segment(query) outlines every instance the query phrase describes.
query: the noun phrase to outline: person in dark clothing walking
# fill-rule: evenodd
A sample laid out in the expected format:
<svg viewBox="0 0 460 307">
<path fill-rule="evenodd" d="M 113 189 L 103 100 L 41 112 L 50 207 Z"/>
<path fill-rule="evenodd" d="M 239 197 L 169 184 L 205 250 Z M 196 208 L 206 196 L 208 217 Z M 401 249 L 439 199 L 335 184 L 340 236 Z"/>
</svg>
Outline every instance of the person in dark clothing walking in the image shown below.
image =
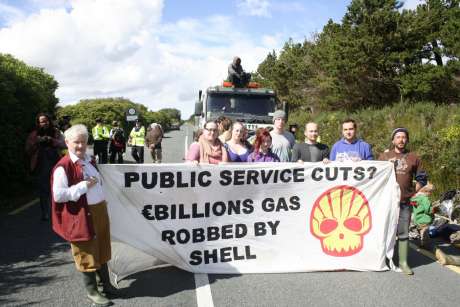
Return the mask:
<svg viewBox="0 0 460 307">
<path fill-rule="evenodd" d="M 112 126 L 113 126 L 109 134 L 110 139 L 109 150 L 109 161 L 112 165 L 116 160 L 118 164 L 123 164 L 123 154 L 126 150 L 126 142 L 123 129 L 119 126 L 118 121 L 113 121 Z"/>
<path fill-rule="evenodd" d="M 162 159 L 162 149 L 161 144 L 163 136 L 163 131 L 160 125 L 156 123 L 152 123 L 149 130 L 147 131 L 145 139 L 146 143 L 151 155 L 153 163 L 161 163 Z"/>
<path fill-rule="evenodd" d="M 50 205 L 50 182 L 51 172 L 55 164 L 60 158 L 62 149 L 66 148 L 63 136 L 58 129 L 54 127 L 49 115 L 41 113 L 36 116 L 36 127 L 29 135 L 26 142 L 26 152 L 30 158 L 30 171 L 36 175 L 37 182 L 40 201 L 41 213 L 41 218 L 44 222 L 49 219 Z"/>
</svg>

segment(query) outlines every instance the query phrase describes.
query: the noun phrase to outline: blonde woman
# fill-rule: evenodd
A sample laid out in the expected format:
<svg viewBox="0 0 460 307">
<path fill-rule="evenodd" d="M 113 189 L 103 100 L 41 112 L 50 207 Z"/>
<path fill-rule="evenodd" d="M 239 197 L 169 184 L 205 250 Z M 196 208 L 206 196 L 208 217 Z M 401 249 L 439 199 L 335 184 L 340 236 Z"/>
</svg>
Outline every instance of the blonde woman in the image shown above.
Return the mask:
<svg viewBox="0 0 460 307">
<path fill-rule="evenodd" d="M 247 159 L 250 153 L 250 149 L 242 141 L 245 131 L 243 124 L 239 122 L 235 122 L 232 126 L 231 133 L 231 138 L 224 145 L 227 150 L 228 156 L 230 162 L 247 162 Z"/>
</svg>

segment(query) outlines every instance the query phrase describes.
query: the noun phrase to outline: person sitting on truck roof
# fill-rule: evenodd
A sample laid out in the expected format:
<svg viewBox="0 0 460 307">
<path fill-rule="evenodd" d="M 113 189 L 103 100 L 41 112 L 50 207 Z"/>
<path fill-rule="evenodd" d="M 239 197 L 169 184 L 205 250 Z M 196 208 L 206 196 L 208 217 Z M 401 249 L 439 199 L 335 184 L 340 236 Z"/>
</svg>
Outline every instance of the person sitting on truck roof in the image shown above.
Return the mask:
<svg viewBox="0 0 460 307">
<path fill-rule="evenodd" d="M 227 76 L 228 81 L 232 83 L 234 87 L 239 88 L 246 87 L 248 84 L 251 78 L 251 74 L 244 71 L 241 64 L 241 60 L 240 58 L 236 56 L 231 63 L 228 68 L 228 78 Z"/>
<path fill-rule="evenodd" d="M 214 121 L 208 121 L 204 126 L 202 135 L 199 139 L 198 143 L 192 143 L 189 148 L 186 159 L 188 162 L 197 163 L 218 164 L 221 162 L 228 162 L 228 155 L 226 150 L 222 143 L 218 138 L 218 132 L 217 123 Z"/>
</svg>

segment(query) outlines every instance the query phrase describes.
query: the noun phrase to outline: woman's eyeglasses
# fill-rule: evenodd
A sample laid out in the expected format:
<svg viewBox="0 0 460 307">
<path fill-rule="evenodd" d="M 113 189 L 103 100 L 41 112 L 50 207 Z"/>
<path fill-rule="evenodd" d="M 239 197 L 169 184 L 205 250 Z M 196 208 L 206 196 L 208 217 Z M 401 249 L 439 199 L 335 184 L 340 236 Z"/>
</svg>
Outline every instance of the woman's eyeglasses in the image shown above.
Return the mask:
<svg viewBox="0 0 460 307">
<path fill-rule="evenodd" d="M 205 128 L 204 129 L 210 132 L 216 132 L 219 130 L 216 128 L 211 128 L 213 129 Z"/>
</svg>

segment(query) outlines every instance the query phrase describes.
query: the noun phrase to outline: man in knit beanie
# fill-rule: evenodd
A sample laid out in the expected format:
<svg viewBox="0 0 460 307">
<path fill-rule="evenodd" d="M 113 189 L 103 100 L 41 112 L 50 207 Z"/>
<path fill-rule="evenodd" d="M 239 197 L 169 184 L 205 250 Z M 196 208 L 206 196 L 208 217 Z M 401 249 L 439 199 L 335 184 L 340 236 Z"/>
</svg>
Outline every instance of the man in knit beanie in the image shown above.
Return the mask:
<svg viewBox="0 0 460 307">
<path fill-rule="evenodd" d="M 270 134 L 272 138 L 272 144 L 271 148 L 272 152 L 278 156 L 281 162 L 290 162 L 291 156 L 291 151 L 295 143 L 295 138 L 291 132 L 285 131 L 286 119 L 286 113 L 281 110 L 276 110 L 273 114 L 273 119 L 274 127 Z"/>
<path fill-rule="evenodd" d="M 395 166 L 396 180 L 400 187 L 401 192 L 400 203 L 400 211 L 397 229 L 398 244 L 399 268 L 395 269 L 408 275 L 414 274 L 407 262 L 408 250 L 408 239 L 409 227 L 412 210 L 410 203 L 410 199 L 427 181 L 427 177 L 422 165 L 420 158 L 414 153 L 409 151 L 407 147 L 409 140 L 409 133 L 406 128 L 400 127 L 393 130 L 391 137 L 392 148 L 379 156 L 379 160 L 392 162 Z M 413 182 L 414 178 L 416 183 L 414 188 Z"/>
</svg>

